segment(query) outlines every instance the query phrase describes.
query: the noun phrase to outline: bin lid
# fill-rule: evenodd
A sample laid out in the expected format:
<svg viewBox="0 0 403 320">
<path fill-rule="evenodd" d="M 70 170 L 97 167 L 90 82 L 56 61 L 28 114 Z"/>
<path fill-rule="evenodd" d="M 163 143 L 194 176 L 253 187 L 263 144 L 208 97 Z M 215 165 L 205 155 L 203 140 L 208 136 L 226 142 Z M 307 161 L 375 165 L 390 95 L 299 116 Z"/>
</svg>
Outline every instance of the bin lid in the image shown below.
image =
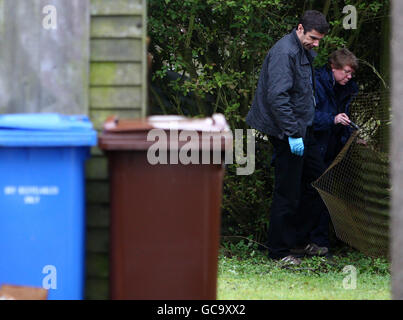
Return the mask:
<svg viewBox="0 0 403 320">
<path fill-rule="evenodd" d="M 207 149 L 211 150 L 222 149 L 232 149 L 232 133 L 223 115 L 219 114 L 215 114 L 211 117 L 207 118 L 191 118 L 173 115 L 151 116 L 146 118 L 134 119 L 120 119 L 114 116 L 109 117 L 104 124 L 104 130 L 99 139 L 99 145 L 101 149 L 108 150 L 146 150 L 156 142 L 160 138 L 167 138 L 167 149 L 180 148 L 186 143 L 190 148 L 189 142 L 195 143 L 203 150 Z M 154 134 L 150 136 L 150 131 L 158 128 L 160 132 L 164 131 L 166 135 L 158 136 L 158 132 L 154 131 Z M 184 141 L 182 137 L 188 135 L 189 139 Z"/>
<path fill-rule="evenodd" d="M 40 113 L 32 114 L 29 113 L 25 114 L 8 114 L 0 115 L 0 146 L 90 146 L 97 145 L 97 132 L 93 130 L 93 126 L 89 119 L 86 115 L 65 115 L 53 113 Z"/>
</svg>

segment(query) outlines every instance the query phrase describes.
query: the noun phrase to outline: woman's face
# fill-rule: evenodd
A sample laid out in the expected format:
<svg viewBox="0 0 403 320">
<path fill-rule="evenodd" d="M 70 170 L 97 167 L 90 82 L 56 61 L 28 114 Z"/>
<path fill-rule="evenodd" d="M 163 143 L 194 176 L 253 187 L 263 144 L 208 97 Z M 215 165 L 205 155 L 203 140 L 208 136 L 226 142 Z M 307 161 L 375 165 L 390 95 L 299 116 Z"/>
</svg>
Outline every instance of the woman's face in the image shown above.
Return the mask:
<svg viewBox="0 0 403 320">
<path fill-rule="evenodd" d="M 354 69 L 353 69 L 348 65 L 347 65 L 340 69 L 336 69 L 332 64 L 332 71 L 336 82 L 340 84 L 341 85 L 346 85 L 351 78 L 353 77 L 354 73 Z"/>
</svg>

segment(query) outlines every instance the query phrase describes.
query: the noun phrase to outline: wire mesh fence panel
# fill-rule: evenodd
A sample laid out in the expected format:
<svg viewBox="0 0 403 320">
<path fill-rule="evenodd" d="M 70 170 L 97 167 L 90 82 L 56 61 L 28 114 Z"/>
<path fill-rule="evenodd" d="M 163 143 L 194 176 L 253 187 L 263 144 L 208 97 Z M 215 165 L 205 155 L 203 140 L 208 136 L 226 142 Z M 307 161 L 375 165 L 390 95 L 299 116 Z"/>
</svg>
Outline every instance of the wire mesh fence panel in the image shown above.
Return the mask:
<svg viewBox="0 0 403 320">
<path fill-rule="evenodd" d="M 329 211 L 336 234 L 338 238 L 366 254 L 374 257 L 389 256 L 389 221 L 390 193 L 391 189 L 389 175 L 389 132 L 391 116 L 388 92 L 374 92 L 367 94 L 361 94 L 352 102 L 350 119 L 360 128 L 353 132 L 346 144 L 329 167 L 313 185 L 319 192 Z"/>
</svg>

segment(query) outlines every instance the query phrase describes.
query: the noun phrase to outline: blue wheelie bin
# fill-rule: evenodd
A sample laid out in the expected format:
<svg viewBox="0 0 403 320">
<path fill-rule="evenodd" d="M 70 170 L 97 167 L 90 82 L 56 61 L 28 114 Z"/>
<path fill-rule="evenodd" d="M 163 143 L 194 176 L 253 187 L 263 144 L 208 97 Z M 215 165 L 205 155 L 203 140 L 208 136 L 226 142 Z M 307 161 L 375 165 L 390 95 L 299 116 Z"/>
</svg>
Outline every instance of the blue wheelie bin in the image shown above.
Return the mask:
<svg viewBox="0 0 403 320">
<path fill-rule="evenodd" d="M 97 134 L 87 116 L 69 116 L 57 114 L 12 114 L 0 116 L 0 286 L 4 284 L 48 288 L 48 299 L 55 300 L 82 299 L 84 294 L 85 264 L 85 161 L 90 156 L 90 147 L 97 144 Z"/>
</svg>

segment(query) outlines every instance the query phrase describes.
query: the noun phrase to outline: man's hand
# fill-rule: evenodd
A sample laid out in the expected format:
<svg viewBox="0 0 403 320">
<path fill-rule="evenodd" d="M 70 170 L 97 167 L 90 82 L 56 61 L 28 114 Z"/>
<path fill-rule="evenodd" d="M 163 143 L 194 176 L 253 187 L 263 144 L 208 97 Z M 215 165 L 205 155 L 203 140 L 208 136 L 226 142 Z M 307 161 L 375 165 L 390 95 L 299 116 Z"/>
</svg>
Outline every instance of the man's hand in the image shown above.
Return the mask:
<svg viewBox="0 0 403 320">
<path fill-rule="evenodd" d="M 334 124 L 339 124 L 339 123 L 345 126 L 348 126 L 350 123 L 349 117 L 344 113 L 339 113 L 341 114 L 337 114 L 334 119 Z"/>
<path fill-rule="evenodd" d="M 295 138 L 289 137 L 288 139 L 290 147 L 291 153 L 292 153 L 299 156 L 303 156 L 304 150 L 304 146 L 303 139 L 301 138 Z"/>
</svg>

